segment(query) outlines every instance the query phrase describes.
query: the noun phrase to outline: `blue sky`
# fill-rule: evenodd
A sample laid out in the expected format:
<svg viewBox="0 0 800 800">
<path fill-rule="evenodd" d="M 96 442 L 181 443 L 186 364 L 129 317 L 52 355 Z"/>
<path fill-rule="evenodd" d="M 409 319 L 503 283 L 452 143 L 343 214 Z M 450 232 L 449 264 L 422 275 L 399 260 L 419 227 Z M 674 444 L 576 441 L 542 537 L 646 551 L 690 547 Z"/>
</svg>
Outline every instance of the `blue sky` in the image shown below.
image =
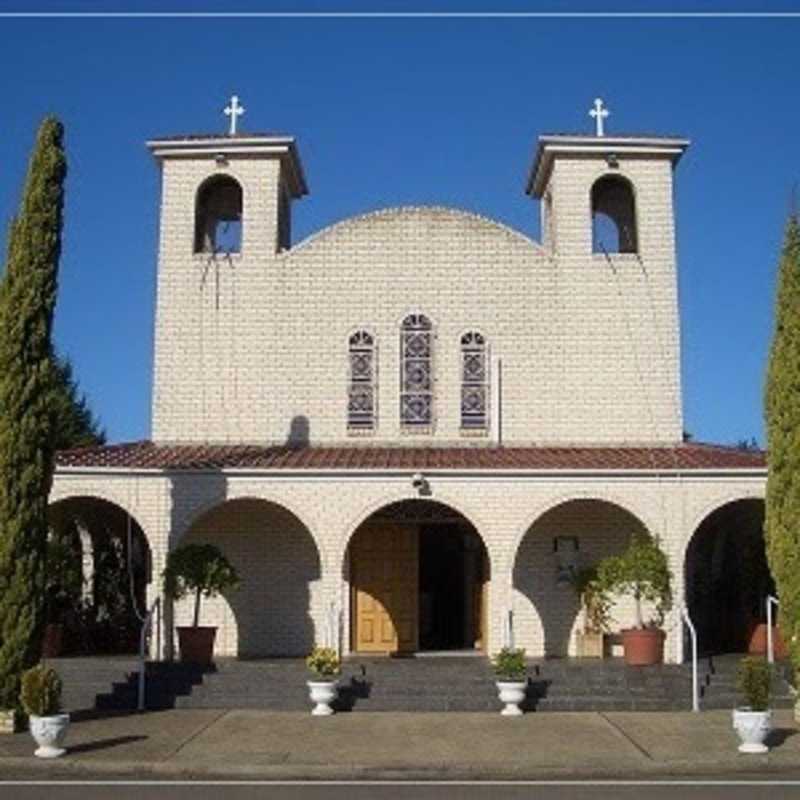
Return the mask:
<svg viewBox="0 0 800 800">
<path fill-rule="evenodd" d="M 220 110 L 234 91 L 247 107 L 243 130 L 275 130 L 297 135 L 312 195 L 295 204 L 295 240 L 342 218 L 379 207 L 423 203 L 453 205 L 486 214 L 538 238 L 538 206 L 522 191 L 538 134 L 549 131 L 592 131 L 588 110 L 595 95 L 604 97 L 611 110 L 608 133 L 645 132 L 687 135 L 694 142 L 677 170 L 676 193 L 685 426 L 698 439 L 728 443 L 753 436 L 763 442 L 762 391 L 765 361 L 771 333 L 776 265 L 793 186 L 800 178 L 797 48 L 800 19 L 19 19 L 1 18 L 0 93 L 2 104 L 0 215 L 4 225 L 16 209 L 35 130 L 43 115 L 55 112 L 65 122 L 69 163 L 65 239 L 56 330 L 57 345 L 73 359 L 79 379 L 113 441 L 148 437 L 159 177 L 143 143 L 155 135 L 226 130 Z M 96 3 L 37 3 L 42 10 L 95 9 Z M 339 9 L 408 9 L 408 4 L 344 4 Z M 165 9 L 163 3 L 111 4 L 106 9 Z M 32 4 L 0 2 L 0 11 L 31 10 Z M 670 9 L 712 8 L 711 4 L 672 3 Z M 193 9 L 219 9 L 219 3 L 192 3 Z M 266 4 L 242 2 L 236 9 L 266 8 Z M 481 6 L 464 2 L 457 8 L 476 11 Z M 772 10 L 791 9 L 791 3 L 773 3 Z M 747 5 L 733 2 L 725 8 L 742 11 Z M 561 2 L 551 9 L 581 9 Z"/>
</svg>

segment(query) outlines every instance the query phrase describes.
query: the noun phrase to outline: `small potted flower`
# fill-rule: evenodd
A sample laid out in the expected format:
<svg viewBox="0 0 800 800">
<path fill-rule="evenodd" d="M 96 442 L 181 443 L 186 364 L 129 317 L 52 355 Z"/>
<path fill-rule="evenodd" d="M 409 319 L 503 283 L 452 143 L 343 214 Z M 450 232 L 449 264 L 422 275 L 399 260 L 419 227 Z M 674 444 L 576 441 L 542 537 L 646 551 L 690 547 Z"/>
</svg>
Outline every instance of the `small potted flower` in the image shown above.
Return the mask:
<svg viewBox="0 0 800 800">
<path fill-rule="evenodd" d="M 193 626 L 177 626 L 181 660 L 187 662 L 208 666 L 212 663 L 216 627 L 199 625 L 201 597 L 213 597 L 225 591 L 239 588 L 239 579 L 236 571 L 218 548 L 209 544 L 188 544 L 177 548 L 169 554 L 163 575 L 165 593 L 175 601 L 189 594 L 194 596 Z"/>
<path fill-rule="evenodd" d="M 765 741 L 771 729 L 771 711 L 769 707 L 771 684 L 771 667 L 763 657 L 744 657 L 740 662 L 738 672 L 738 689 L 745 699 L 746 705 L 733 710 L 733 726 L 742 742 L 738 748 L 740 753 L 764 753 L 768 751 Z"/>
<path fill-rule="evenodd" d="M 325 647 L 317 646 L 306 659 L 306 665 L 315 678 L 307 681 L 311 700 L 315 705 L 312 711 L 312 715 L 332 715 L 334 711 L 331 705 L 336 699 L 338 694 L 338 683 L 337 678 L 341 669 L 340 659 L 335 650 Z"/>
<path fill-rule="evenodd" d="M 672 608 L 671 576 L 666 555 L 655 540 L 640 534 L 635 534 L 626 550 L 619 555 L 605 558 L 597 565 L 597 582 L 602 590 L 611 594 L 630 595 L 635 600 L 635 626 L 622 631 L 625 660 L 628 665 L 641 666 L 656 664 L 663 661 L 665 633 L 662 627 L 666 612 Z M 653 604 L 656 617 L 645 624 L 642 608 L 643 601 Z"/>
<path fill-rule="evenodd" d="M 24 711 L 28 714 L 30 731 L 38 746 L 34 756 L 41 758 L 54 758 L 62 755 L 67 751 L 61 746 L 65 737 L 70 720 L 69 714 L 60 713 L 62 682 L 55 670 L 42 664 L 25 671 L 22 676 L 20 701 Z"/>
<path fill-rule="evenodd" d="M 526 696 L 527 681 L 525 655 L 525 650 L 521 648 L 516 649 L 504 646 L 494 657 L 492 662 L 497 679 L 496 684 L 500 701 L 505 705 L 500 714 L 508 716 L 517 716 L 523 713 L 520 707 Z"/>
<path fill-rule="evenodd" d="M 609 630 L 610 621 L 609 610 L 612 604 L 608 594 L 599 583 L 596 565 L 580 570 L 574 574 L 571 583 L 580 601 L 583 611 L 583 630 L 576 633 L 576 656 L 581 657 L 603 658 L 605 653 L 604 642 L 605 633 Z"/>
</svg>

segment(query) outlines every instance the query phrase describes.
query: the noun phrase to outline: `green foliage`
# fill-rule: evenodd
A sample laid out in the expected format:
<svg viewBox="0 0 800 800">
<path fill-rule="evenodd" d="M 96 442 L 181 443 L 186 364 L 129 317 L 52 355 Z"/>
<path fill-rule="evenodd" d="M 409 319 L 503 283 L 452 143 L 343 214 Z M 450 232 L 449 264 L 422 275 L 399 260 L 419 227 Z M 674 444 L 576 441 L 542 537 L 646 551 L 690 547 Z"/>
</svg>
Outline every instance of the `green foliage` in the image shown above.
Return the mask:
<svg viewBox="0 0 800 800">
<path fill-rule="evenodd" d="M 611 620 L 609 612 L 613 603 L 608 593 L 599 582 L 598 577 L 597 566 L 591 566 L 577 571 L 572 578 L 572 585 L 576 592 L 584 609 L 585 615 L 585 632 L 604 632 L 609 630 Z"/>
<path fill-rule="evenodd" d="M 216 546 L 208 544 L 188 544 L 177 548 L 169 554 L 166 568 L 163 573 L 165 593 L 174 599 L 179 599 L 189 594 L 195 594 L 194 626 L 199 625 L 200 596 L 211 597 L 227 590 L 239 588 L 239 580 L 236 570 Z"/>
<path fill-rule="evenodd" d="M 82 559 L 79 542 L 77 548 L 69 532 L 62 530 L 53 531 L 48 539 L 46 551 L 46 566 L 45 589 L 47 604 L 47 621 L 53 623 L 61 622 L 66 609 L 76 606 L 80 601 L 83 586 Z"/>
<path fill-rule="evenodd" d="M 765 536 L 768 560 L 780 601 L 779 622 L 789 649 L 795 671 L 800 674 L 800 482 L 797 477 L 800 473 L 800 224 L 793 214 L 787 224 L 778 278 L 774 334 L 769 357 L 765 398 L 768 462 L 768 475 L 766 497 Z"/>
<path fill-rule="evenodd" d="M 21 679 L 21 693 L 20 698 L 22 707 L 27 714 L 41 717 L 54 716 L 60 712 L 60 704 L 62 689 L 62 681 L 55 670 L 40 664 L 24 672 Z"/>
<path fill-rule="evenodd" d="M 526 671 L 525 650 L 522 648 L 516 648 L 504 647 L 493 657 L 492 662 L 495 673 L 500 680 L 515 681 L 520 681 L 526 679 Z"/>
<path fill-rule="evenodd" d="M 737 674 L 737 687 L 745 699 L 747 706 L 754 711 L 766 711 L 769 707 L 771 684 L 771 668 L 768 662 L 762 657 L 745 657 L 740 661 Z"/>
<path fill-rule="evenodd" d="M 80 390 L 70 360 L 64 356 L 57 356 L 55 363 L 55 388 L 52 407 L 54 432 L 53 443 L 56 450 L 60 450 L 104 444 L 106 440 L 105 432 L 89 407 L 86 397 Z"/>
<path fill-rule="evenodd" d="M 39 661 L 44 620 L 45 553 L 48 532 L 47 501 L 52 481 L 54 452 L 52 417 L 55 375 L 51 335 L 57 291 L 58 262 L 60 257 L 64 183 L 66 164 L 63 148 L 63 125 L 52 117 L 41 124 L 29 167 L 19 215 L 11 224 L 5 270 L 0 289 L 0 498 L 0 708 L 14 708 L 18 702 L 21 673 Z"/>
<path fill-rule="evenodd" d="M 340 660 L 336 652 L 331 648 L 317 646 L 306 659 L 306 664 L 309 670 L 316 676 L 323 679 L 329 679 L 334 677 L 339 674 L 341 669 Z"/>
<path fill-rule="evenodd" d="M 622 554 L 608 557 L 598 564 L 596 582 L 601 592 L 632 595 L 636 604 L 636 628 L 645 628 L 640 604 L 644 601 L 655 604 L 656 617 L 655 624 L 662 625 L 665 614 L 672 608 L 671 577 L 666 556 L 655 541 L 642 534 L 634 534 L 627 548 Z"/>
</svg>

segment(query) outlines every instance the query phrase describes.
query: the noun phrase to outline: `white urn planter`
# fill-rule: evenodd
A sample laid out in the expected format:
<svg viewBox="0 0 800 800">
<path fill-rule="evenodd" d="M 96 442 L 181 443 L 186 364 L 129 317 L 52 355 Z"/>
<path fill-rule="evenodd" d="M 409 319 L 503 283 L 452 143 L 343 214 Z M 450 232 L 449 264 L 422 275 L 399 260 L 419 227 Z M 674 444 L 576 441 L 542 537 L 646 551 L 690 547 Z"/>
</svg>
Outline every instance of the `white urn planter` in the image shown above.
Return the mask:
<svg viewBox="0 0 800 800">
<path fill-rule="evenodd" d="M 312 715 L 332 715 L 334 711 L 331 705 L 336 699 L 338 694 L 338 681 L 307 681 L 309 689 L 311 701 L 316 704 L 312 710 Z"/>
<path fill-rule="evenodd" d="M 34 739 L 39 746 L 34 755 L 41 758 L 55 758 L 63 755 L 66 751 L 62 746 L 70 721 L 70 714 L 58 714 L 58 715 L 42 717 L 30 715 L 29 720 L 29 728 Z"/>
<path fill-rule="evenodd" d="M 506 716 L 518 716 L 523 714 L 522 709 L 518 706 L 525 700 L 526 694 L 527 681 L 496 681 L 499 699 L 504 706 L 500 713 Z"/>
<path fill-rule="evenodd" d="M 742 743 L 738 749 L 740 753 L 762 754 L 769 751 L 765 741 L 772 728 L 772 715 L 770 710 L 762 711 L 754 711 L 749 708 L 733 709 L 733 727 L 736 731 Z"/>
</svg>

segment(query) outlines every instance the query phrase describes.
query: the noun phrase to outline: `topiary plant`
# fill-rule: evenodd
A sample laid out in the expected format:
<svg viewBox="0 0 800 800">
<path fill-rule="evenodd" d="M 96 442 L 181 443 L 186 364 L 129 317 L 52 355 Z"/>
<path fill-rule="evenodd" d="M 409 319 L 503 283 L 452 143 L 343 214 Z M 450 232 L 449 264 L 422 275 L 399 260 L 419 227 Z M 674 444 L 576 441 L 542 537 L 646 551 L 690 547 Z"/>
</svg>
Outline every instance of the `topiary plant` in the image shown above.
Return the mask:
<svg viewBox="0 0 800 800">
<path fill-rule="evenodd" d="M 671 577 L 666 556 L 655 541 L 644 535 L 636 533 L 632 538 L 626 550 L 621 555 L 606 557 L 597 566 L 597 577 L 596 582 L 600 590 L 605 592 L 631 595 L 635 601 L 635 628 L 642 629 L 646 627 L 642 615 L 642 600 L 655 604 L 656 617 L 655 624 L 659 626 L 663 623 L 665 614 L 672 608 Z"/>
<path fill-rule="evenodd" d="M 55 670 L 40 664 L 24 672 L 21 679 L 21 688 L 20 701 L 25 712 L 31 716 L 43 717 L 54 716 L 60 712 L 60 703 L 62 688 L 62 681 Z"/>
<path fill-rule="evenodd" d="M 163 575 L 165 594 L 176 600 L 193 593 L 195 597 L 193 627 L 199 626 L 199 617 L 201 596 L 212 597 L 226 590 L 239 588 L 239 578 L 235 569 L 216 546 L 208 544 L 188 544 L 177 548 L 169 554 Z"/>
<path fill-rule="evenodd" d="M 515 681 L 525 680 L 526 674 L 525 650 L 522 648 L 516 648 L 504 647 L 495 655 L 492 661 L 495 673 L 500 680 Z"/>
<path fill-rule="evenodd" d="M 321 647 L 315 647 L 306 660 L 306 664 L 310 671 L 316 676 L 323 679 L 329 679 L 339 674 L 341 666 L 339 657 L 333 648 Z"/>
<path fill-rule="evenodd" d="M 766 711 L 769 706 L 771 687 L 771 667 L 764 658 L 756 657 L 744 657 L 739 664 L 737 678 L 737 687 L 745 699 L 748 707 L 754 711 Z"/>
</svg>

